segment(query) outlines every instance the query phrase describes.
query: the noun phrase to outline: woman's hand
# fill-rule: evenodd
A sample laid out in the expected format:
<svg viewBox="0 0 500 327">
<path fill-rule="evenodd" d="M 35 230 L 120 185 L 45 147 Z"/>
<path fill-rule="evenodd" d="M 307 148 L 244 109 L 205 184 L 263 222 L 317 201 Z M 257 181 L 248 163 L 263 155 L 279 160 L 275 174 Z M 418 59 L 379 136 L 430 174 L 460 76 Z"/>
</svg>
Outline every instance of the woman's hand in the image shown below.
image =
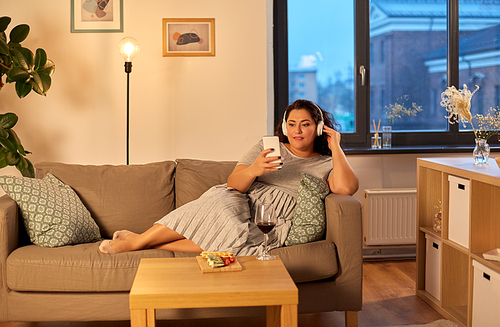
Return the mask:
<svg viewBox="0 0 500 327">
<path fill-rule="evenodd" d="M 323 129 L 323 134 L 324 132 L 327 136 L 328 145 L 331 151 L 332 149 L 333 151 L 333 146 L 340 146 L 341 134 L 333 129 L 327 126 L 324 126 Z"/>
<path fill-rule="evenodd" d="M 243 193 L 246 193 L 253 182 L 257 177 L 262 175 L 268 172 L 278 171 L 282 164 L 281 162 L 273 163 L 270 162 L 275 161 L 281 159 L 281 157 L 275 156 L 267 157 L 265 156 L 273 151 L 273 149 L 264 149 L 250 166 L 244 165 L 237 165 L 229 177 L 228 176 L 227 186 L 235 189 Z"/>
<path fill-rule="evenodd" d="M 328 126 L 324 126 L 323 131 L 327 136 L 328 144 L 329 147 L 332 152 L 332 174 L 328 179 L 328 181 L 331 192 L 339 194 L 353 195 L 359 189 L 359 182 L 355 172 L 350 165 L 343 151 L 340 146 L 341 134 Z"/>
<path fill-rule="evenodd" d="M 273 153 L 274 149 L 264 149 L 259 155 L 251 166 L 248 166 L 256 177 L 260 176 L 268 172 L 278 171 L 282 167 L 282 162 L 271 163 L 282 158 L 278 156 L 274 156 L 266 157 L 269 153 Z"/>
</svg>

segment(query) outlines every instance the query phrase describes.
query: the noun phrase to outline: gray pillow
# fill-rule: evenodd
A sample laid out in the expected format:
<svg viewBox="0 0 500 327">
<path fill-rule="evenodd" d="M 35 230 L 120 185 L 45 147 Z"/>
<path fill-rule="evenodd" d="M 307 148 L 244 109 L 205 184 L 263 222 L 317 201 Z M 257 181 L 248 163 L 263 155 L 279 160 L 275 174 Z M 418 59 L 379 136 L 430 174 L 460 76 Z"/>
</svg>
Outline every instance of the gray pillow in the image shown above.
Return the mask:
<svg viewBox="0 0 500 327">
<path fill-rule="evenodd" d="M 297 245 L 320 240 L 323 236 L 326 224 L 325 219 L 325 208 L 323 200 L 329 192 L 329 188 L 327 182 L 322 179 L 303 173 L 299 186 L 298 193 L 297 202 L 293 216 L 292 223 L 289 233 L 285 242 L 285 246 Z"/>
<path fill-rule="evenodd" d="M 0 176 L 0 185 L 4 190 L 19 206 L 23 217 L 24 225 L 33 244 L 46 247 L 56 247 L 66 245 L 93 242 L 101 239 L 99 228 L 73 189 L 63 183 L 51 174 L 47 174 L 43 179 L 36 179 L 24 177 L 6 176 Z"/>
</svg>

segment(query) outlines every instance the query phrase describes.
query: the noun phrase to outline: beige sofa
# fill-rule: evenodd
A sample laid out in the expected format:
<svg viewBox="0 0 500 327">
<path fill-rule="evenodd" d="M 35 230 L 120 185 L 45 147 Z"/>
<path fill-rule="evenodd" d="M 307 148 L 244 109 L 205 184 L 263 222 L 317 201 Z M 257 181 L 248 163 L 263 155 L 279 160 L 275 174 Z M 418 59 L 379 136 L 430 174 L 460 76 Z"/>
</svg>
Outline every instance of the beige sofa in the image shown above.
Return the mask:
<svg viewBox="0 0 500 327">
<path fill-rule="evenodd" d="M 129 320 L 128 295 L 140 258 L 190 256 L 194 254 L 172 252 L 163 250 L 147 250 L 113 255 L 103 254 L 98 251 L 99 242 L 50 248 L 41 247 L 30 243 L 21 221 L 16 203 L 6 194 L 0 200 L 0 321 L 100 321 Z M 39 179 L 49 172 L 74 189 L 99 226 L 103 238 L 110 238 L 115 230 L 126 229 L 142 233 L 158 219 L 175 208 L 195 199 L 213 185 L 224 183 L 236 163 L 181 159 L 175 162 L 170 161 L 141 165 L 119 166 L 92 166 L 55 163 L 41 163 L 36 165 L 36 174 Z M 276 249 L 271 253 L 279 255 L 299 289 L 299 313 L 335 311 L 346 311 L 346 325 L 357 326 L 357 312 L 362 308 L 362 242 L 361 205 L 354 197 L 330 194 L 326 197 L 327 222 L 327 232 L 324 240 L 306 244 Z M 158 310 L 157 319 L 178 319 L 265 314 L 263 308 L 231 308 L 233 309 Z"/>
</svg>

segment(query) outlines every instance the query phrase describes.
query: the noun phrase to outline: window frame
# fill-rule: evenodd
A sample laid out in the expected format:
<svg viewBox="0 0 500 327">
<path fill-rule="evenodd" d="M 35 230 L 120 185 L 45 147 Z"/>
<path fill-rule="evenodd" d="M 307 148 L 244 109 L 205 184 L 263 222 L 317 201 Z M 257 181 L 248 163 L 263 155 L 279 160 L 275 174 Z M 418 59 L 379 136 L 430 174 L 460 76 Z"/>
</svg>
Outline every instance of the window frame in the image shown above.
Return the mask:
<svg viewBox="0 0 500 327">
<path fill-rule="evenodd" d="M 354 64 L 355 70 L 355 132 L 342 134 L 343 144 L 344 149 L 351 149 L 353 153 L 359 153 L 365 150 L 370 152 L 370 69 L 369 0 L 354 0 L 355 30 Z M 390 153 L 411 151 L 416 152 L 469 152 L 475 145 L 473 132 L 459 131 L 459 124 L 449 124 L 448 131 L 435 132 L 431 131 L 409 132 L 393 132 Z M 273 0 L 274 8 L 273 14 L 274 22 L 274 31 L 273 35 L 274 47 L 274 120 L 275 126 L 280 123 L 285 109 L 288 105 L 288 59 L 287 0 Z M 447 0 L 447 76 L 448 86 L 459 84 L 459 0 Z M 361 85 L 361 78 L 360 69 L 363 65 L 365 69 L 365 85 Z M 498 145 L 499 141 L 497 137 L 492 137 L 487 143 Z M 381 153 L 379 149 L 374 151 Z M 492 146 L 492 150 L 496 148 Z"/>
</svg>

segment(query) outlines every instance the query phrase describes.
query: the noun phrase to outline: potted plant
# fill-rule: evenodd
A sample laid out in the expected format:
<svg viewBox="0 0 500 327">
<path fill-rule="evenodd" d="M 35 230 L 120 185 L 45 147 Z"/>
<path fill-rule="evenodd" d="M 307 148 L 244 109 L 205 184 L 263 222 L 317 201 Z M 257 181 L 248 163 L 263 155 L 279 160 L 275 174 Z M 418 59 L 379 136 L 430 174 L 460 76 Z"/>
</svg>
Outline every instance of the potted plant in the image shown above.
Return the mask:
<svg viewBox="0 0 500 327">
<path fill-rule="evenodd" d="M 35 54 L 30 50 L 21 46 L 21 44 L 28 36 L 30 29 L 28 25 L 24 24 L 18 25 L 11 30 L 7 40 L 6 30 L 11 21 L 11 17 L 0 17 L 0 91 L 4 85 L 2 76 L 6 75 L 6 83 L 15 83 L 15 89 L 18 97 L 21 99 L 28 95 L 32 90 L 45 97 L 51 85 L 51 76 L 55 69 L 55 65 L 53 61 L 47 58 L 46 52 L 40 48 L 36 50 Z M 25 156 L 30 153 L 24 149 L 18 136 L 12 129 L 18 121 L 17 115 L 13 113 L 0 114 L 0 169 L 9 165 L 14 166 L 25 176 L 34 177 L 34 172 L 33 165 Z"/>
</svg>

